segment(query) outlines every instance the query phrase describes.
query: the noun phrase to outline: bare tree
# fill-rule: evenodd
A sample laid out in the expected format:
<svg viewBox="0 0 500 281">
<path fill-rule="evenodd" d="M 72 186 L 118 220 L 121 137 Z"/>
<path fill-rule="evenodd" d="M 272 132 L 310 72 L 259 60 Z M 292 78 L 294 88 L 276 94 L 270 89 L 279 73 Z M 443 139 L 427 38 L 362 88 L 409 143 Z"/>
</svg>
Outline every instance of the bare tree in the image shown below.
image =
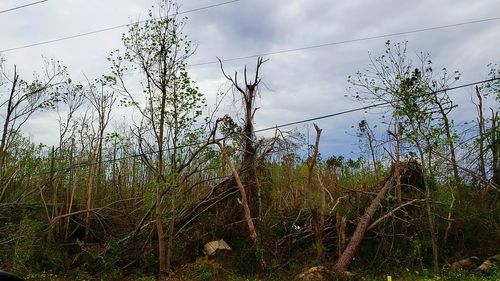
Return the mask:
<svg viewBox="0 0 500 281">
<path fill-rule="evenodd" d="M 221 70 L 224 76 L 232 85 L 243 98 L 243 104 L 244 114 L 242 130 L 240 135 L 240 139 L 242 154 L 242 160 L 239 175 L 242 185 L 245 189 L 245 194 L 248 198 L 249 208 L 252 208 L 252 197 L 257 195 L 259 187 L 257 176 L 257 168 L 256 168 L 258 155 L 257 154 L 259 145 L 255 136 L 254 122 L 254 118 L 256 110 L 255 103 L 258 91 L 258 87 L 261 81 L 259 74 L 261 66 L 267 61 L 260 57 L 257 60 L 254 78 L 250 80 L 247 75 L 247 70 L 246 65 L 243 72 L 243 85 L 239 85 L 238 72 L 235 71 L 234 76 L 228 75 L 224 70 L 221 59 L 219 59 Z M 265 269 L 265 263 L 263 257 L 260 255 L 257 272 L 262 273 Z M 255 242 L 251 235 L 251 240 L 256 244 L 258 252 L 260 246 L 255 236 Z M 256 188 L 257 192 L 253 192 Z M 259 204 L 261 204 L 258 196 Z M 266 153 L 261 154 L 266 156 Z"/>
<path fill-rule="evenodd" d="M 36 75 L 32 82 L 28 82 L 22 79 L 19 74 L 15 65 L 12 77 L 6 72 L 2 62 L 1 75 L 4 81 L 1 86 L 8 87 L 7 97 L 2 101 L 0 101 L 0 108 L 3 108 L 4 116 L 0 141 L 0 179 L 4 178 L 6 161 L 8 157 L 9 149 L 15 136 L 19 133 L 21 128 L 29 119 L 34 113 L 41 110 L 53 108 L 57 100 L 55 93 L 59 90 L 58 87 L 68 81 L 65 67 L 60 65 L 58 61 L 50 60 L 45 63 L 42 75 Z"/>
<path fill-rule="evenodd" d="M 324 252 L 323 235 L 325 220 L 325 190 L 319 184 L 317 189 L 314 191 L 313 185 L 313 181 L 314 169 L 316 165 L 319 152 L 319 144 L 322 130 L 315 123 L 314 126 L 316 133 L 316 137 L 315 142 L 313 146 L 313 153 L 308 158 L 307 162 L 308 172 L 307 176 L 306 189 L 308 193 L 308 203 L 312 216 L 314 227 L 315 238 L 317 253 L 317 260 L 322 261 L 324 257 Z M 319 195 L 320 203 L 319 209 L 316 204 L 312 198 L 315 193 Z"/>
<path fill-rule="evenodd" d="M 106 86 L 104 80 L 97 80 L 94 84 L 87 78 L 88 88 L 86 91 L 86 98 L 91 105 L 92 109 L 93 120 L 90 124 L 94 133 L 94 138 L 96 141 L 91 149 L 89 160 L 90 164 L 88 176 L 86 195 L 86 206 L 87 210 L 91 210 L 93 207 L 93 196 L 95 184 L 97 185 L 98 191 L 104 188 L 102 184 L 104 174 L 103 163 L 103 143 L 106 129 L 108 125 L 113 107 L 116 101 L 115 93 Z M 86 212 L 85 223 L 86 237 L 88 236 L 90 229 L 90 216 L 91 212 Z M 97 128 L 94 128 L 94 123 L 97 123 Z"/>
</svg>

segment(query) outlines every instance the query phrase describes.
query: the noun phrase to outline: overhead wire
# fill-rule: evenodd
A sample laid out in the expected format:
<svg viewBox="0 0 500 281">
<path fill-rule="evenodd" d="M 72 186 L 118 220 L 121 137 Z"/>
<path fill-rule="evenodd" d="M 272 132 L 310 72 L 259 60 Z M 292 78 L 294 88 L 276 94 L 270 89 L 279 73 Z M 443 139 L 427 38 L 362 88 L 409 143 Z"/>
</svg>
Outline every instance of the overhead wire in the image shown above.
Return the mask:
<svg viewBox="0 0 500 281">
<path fill-rule="evenodd" d="M 264 56 L 268 56 L 299 51 L 313 49 L 321 48 L 331 46 L 377 39 L 390 37 L 394 36 L 410 34 L 442 29 L 485 22 L 492 21 L 500 20 L 500 17 L 492 17 L 494 18 L 489 18 L 458 23 L 432 27 L 416 29 L 407 31 L 396 32 L 379 35 L 370 36 L 344 40 L 312 45 L 300 47 L 281 50 L 266 52 L 263 53 L 237 57 L 226 59 L 221 59 L 222 62 L 228 62 L 253 58 Z M 220 62 L 217 60 L 203 62 L 190 64 L 188 66 L 198 66 L 212 64 L 217 64 Z"/>
<path fill-rule="evenodd" d="M 303 123 L 305 123 L 333 117 L 350 113 L 369 109 L 388 105 L 392 104 L 398 101 L 389 101 L 385 102 L 382 102 L 360 107 L 342 111 L 330 114 L 324 115 L 302 120 L 265 128 L 254 131 L 257 132 L 261 132 L 271 130 L 273 129 L 286 127 Z M 469 83 L 434 91 L 415 96 L 416 98 L 420 98 L 432 95 L 443 92 L 450 91 L 458 89 L 472 86 L 493 81 L 500 80 L 500 77 L 494 78 Z"/>
<path fill-rule="evenodd" d="M 46 2 L 49 0 L 40 0 L 42 1 L 38 1 L 26 4 L 11 8 L 3 10 L 0 11 L 0 14 L 12 11 L 19 9 L 20 9 L 31 6 L 38 4 L 40 4 L 44 2 Z"/>
<path fill-rule="evenodd" d="M 229 62 L 264 56 L 268 56 L 305 50 L 321 48 L 331 46 L 370 40 L 390 37 L 393 36 L 416 33 L 455 27 L 492 21 L 500 20 L 500 17 L 494 17 L 439 26 L 411 30 L 358 38 L 318 44 L 267 52 L 225 59 L 221 59 L 221 62 Z M 79 34 L 59 38 L 21 46 L 0 50 L 0 53 L 8 52 L 61 41 L 99 33 L 149 21 L 151 21 L 151 19 L 133 22 L 133 23 L 119 25 Z M 178 14 L 184 14 L 212 8 L 238 2 L 243 0 L 232 0 L 179 12 Z M 218 64 L 219 60 L 212 60 L 214 61 L 209 61 L 194 63 L 188 63 L 188 67 L 200 66 L 212 64 Z M 125 75 L 137 74 L 137 72 L 129 72 Z M 154 20 L 162 19 L 160 17 L 153 19 Z"/>
<path fill-rule="evenodd" d="M 390 101 L 377 103 L 328 114 L 315 117 L 282 124 L 260 129 L 253 131 L 256 133 L 272 130 L 299 124 L 306 123 L 323 119 L 330 118 L 368 109 L 389 105 L 397 101 Z M 152 151 L 150 152 L 145 152 L 111 159 L 107 159 L 99 161 L 77 163 L 67 167 L 47 172 L 37 173 L 31 175 L 46 175 L 51 173 L 66 172 L 76 168 L 89 166 L 104 163 L 108 163 L 155 154 L 160 151 Z M 451 91 L 476 85 L 496 81 L 500 81 L 500 77 L 496 77 L 489 79 L 483 80 L 437 90 L 432 91 L 415 96 L 415 98 L 420 98 L 448 91 Z M 204 141 L 179 146 L 175 148 L 179 149 L 197 146 L 208 143 Z M 168 151 L 173 150 L 173 148 L 168 148 L 163 151 Z"/>
<path fill-rule="evenodd" d="M 91 35 L 101 33 L 108 31 L 122 28 L 130 26 L 136 24 L 138 24 L 150 21 L 162 19 L 164 17 L 156 17 L 158 18 L 136 21 L 131 23 L 118 25 L 91 31 L 63 37 L 58 38 L 39 42 L 20 46 L 0 50 L 0 53 L 10 52 L 13 51 L 43 45 L 72 39 Z M 232 1 L 227 1 L 210 5 L 205 6 L 179 12 L 176 14 L 180 15 L 199 11 L 217 7 L 237 2 L 241 1 L 243 0 L 230 0 Z"/>
<path fill-rule="evenodd" d="M 218 64 L 221 62 L 229 62 L 265 56 L 269 56 L 305 50 L 321 48 L 331 46 L 364 41 L 389 37 L 394 36 L 423 32 L 466 25 L 492 21 L 500 20 L 500 17 L 492 17 L 494 18 L 489 18 L 464 22 L 446 25 L 417 29 L 406 31 L 390 33 L 379 35 L 358 38 L 338 41 L 320 44 L 306 46 L 294 48 L 272 51 L 249 55 L 236 57 L 225 59 L 209 61 L 194 63 L 188 63 L 187 67 L 193 67 L 214 64 Z M 0 50 L 0 53 L 7 51 L 15 50 L 19 48 L 25 48 L 23 47 L 14 48 L 5 50 Z M 130 72 L 123 75 L 130 75 L 137 74 L 140 72 Z M 222 4 L 231 2 L 235 2 L 233 1 L 221 3 Z M 24 47 L 30 47 L 28 45 Z"/>
<path fill-rule="evenodd" d="M 463 22 L 431 27 L 410 30 L 383 34 L 344 40 L 330 42 L 280 50 L 272 51 L 225 59 L 220 59 L 224 62 L 228 62 L 247 59 L 262 56 L 268 56 L 304 50 L 321 48 L 331 46 L 364 41 L 408 34 L 419 33 L 429 31 L 449 28 L 467 25 L 500 20 L 500 17 L 491 17 L 493 18 L 488 18 Z M 90 35 L 104 32 L 129 26 L 135 24 L 143 23 L 151 20 L 143 20 L 127 24 L 124 24 L 87 32 L 59 38 L 20 46 L 0 50 L 0 52 L 7 52 L 43 45 Z M 243 0 L 232 0 L 189 10 L 179 12 L 179 14 L 184 14 L 216 7 L 241 1 Z M 189 64 L 189 66 L 197 66 L 220 63 L 217 59 L 212 61 L 208 61 Z"/>
</svg>

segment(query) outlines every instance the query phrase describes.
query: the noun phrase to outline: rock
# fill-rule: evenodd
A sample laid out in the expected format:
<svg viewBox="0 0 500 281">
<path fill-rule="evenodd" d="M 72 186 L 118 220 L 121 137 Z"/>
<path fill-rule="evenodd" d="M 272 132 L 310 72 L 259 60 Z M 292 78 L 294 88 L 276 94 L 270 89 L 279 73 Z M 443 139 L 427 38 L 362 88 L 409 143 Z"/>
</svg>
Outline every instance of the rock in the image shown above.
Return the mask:
<svg viewBox="0 0 500 281">
<path fill-rule="evenodd" d="M 328 273 L 327 269 L 323 266 L 316 266 L 308 269 L 299 274 L 296 279 L 298 281 L 327 281 L 331 280 Z"/>
<path fill-rule="evenodd" d="M 214 255 L 217 251 L 222 250 L 232 250 L 230 246 L 222 239 L 218 240 L 217 240 L 209 242 L 204 245 L 203 251 L 205 255 Z"/>
<path fill-rule="evenodd" d="M 484 272 L 496 267 L 497 264 L 500 263 L 500 254 L 498 255 L 497 255 L 490 257 L 483 262 L 479 267 L 477 267 L 476 271 L 480 272 Z"/>
<path fill-rule="evenodd" d="M 478 267 L 477 267 L 476 271 L 483 272 L 484 272 L 490 269 L 495 267 L 495 262 L 494 264 L 491 260 L 487 259 Z"/>
<path fill-rule="evenodd" d="M 479 263 L 479 258 L 475 256 L 473 256 L 468 258 L 460 260 L 451 264 L 451 270 L 455 271 L 464 270 L 472 270 L 476 269 L 480 262 Z"/>
</svg>

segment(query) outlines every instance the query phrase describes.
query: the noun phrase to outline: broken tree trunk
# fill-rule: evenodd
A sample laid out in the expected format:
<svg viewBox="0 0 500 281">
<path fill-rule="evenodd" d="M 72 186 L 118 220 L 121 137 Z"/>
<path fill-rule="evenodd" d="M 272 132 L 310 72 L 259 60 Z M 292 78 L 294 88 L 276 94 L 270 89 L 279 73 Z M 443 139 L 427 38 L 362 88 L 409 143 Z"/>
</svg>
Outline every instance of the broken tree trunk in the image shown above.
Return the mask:
<svg viewBox="0 0 500 281">
<path fill-rule="evenodd" d="M 337 272 L 343 272 L 347 271 L 348 267 L 352 261 L 362 241 L 375 213 L 380 206 L 382 201 L 389 192 L 393 186 L 395 179 L 399 176 L 393 172 L 385 181 L 382 187 L 378 192 L 376 197 L 366 209 L 364 214 L 360 219 L 358 224 L 348 244 L 336 262 L 333 268 Z M 392 171 L 396 171 L 401 170 L 396 168 Z"/>
<path fill-rule="evenodd" d="M 314 228 L 315 238 L 317 253 L 317 260 L 322 261 L 324 257 L 323 232 L 324 230 L 325 217 L 324 215 L 325 203 L 325 194 L 324 190 L 320 187 L 318 187 L 318 193 L 320 197 L 320 204 L 319 208 L 313 200 L 313 180 L 314 168 L 316 164 L 319 151 L 319 144 L 322 130 L 314 123 L 314 127 L 316 131 L 316 136 L 315 143 L 313 149 L 313 154 L 309 158 L 307 162 L 308 169 L 307 186 L 308 197 L 307 202 L 310 209 L 312 215 Z"/>
<path fill-rule="evenodd" d="M 241 198 L 241 204 L 243 211 L 243 217 L 248 229 L 249 237 L 252 242 L 258 251 L 260 246 L 256 229 L 251 214 L 251 212 L 248 200 L 248 196 L 239 174 L 226 152 L 227 149 L 219 142 L 217 142 L 222 154 L 226 161 L 237 184 Z M 258 264 L 257 273 L 260 274 L 265 271 L 265 263 L 263 257 L 259 257 Z"/>
</svg>

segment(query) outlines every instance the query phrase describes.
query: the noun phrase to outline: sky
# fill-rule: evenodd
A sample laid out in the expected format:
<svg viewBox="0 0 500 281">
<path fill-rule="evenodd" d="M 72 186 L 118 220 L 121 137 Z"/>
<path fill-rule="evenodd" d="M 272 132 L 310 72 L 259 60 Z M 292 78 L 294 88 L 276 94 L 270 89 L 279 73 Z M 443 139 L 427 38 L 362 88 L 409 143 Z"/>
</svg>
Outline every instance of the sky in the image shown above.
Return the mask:
<svg viewBox="0 0 500 281">
<path fill-rule="evenodd" d="M 408 41 L 408 50 L 412 55 L 422 51 L 430 53 L 436 69 L 443 67 L 462 72 L 462 78 L 456 85 L 487 79 L 489 62 L 500 62 L 500 19 L 414 33 L 388 36 L 384 35 L 500 17 L 500 1 L 486 0 L 399 1 L 395 0 L 368 1 L 336 0 L 241 0 L 237 1 L 219 0 L 179 1 L 181 12 L 218 4 L 222 5 L 183 14 L 188 17 L 184 32 L 197 46 L 196 52 L 189 60 L 189 64 L 212 62 L 217 58 L 230 59 L 269 53 L 279 53 L 264 56 L 268 61 L 261 67 L 262 84 L 255 123 L 257 129 L 339 112 L 361 106 L 344 96 L 349 94 L 347 77 L 365 68 L 369 62 L 369 53 L 376 55 L 383 52 L 386 39 L 395 42 Z M 13 50 L 18 47 L 120 25 L 147 18 L 148 9 L 157 2 L 148 0 L 50 0 L 29 7 L 0 13 L 0 53 L 5 60 L 5 66 L 11 69 L 15 64 L 26 80 L 42 67 L 43 57 L 60 60 L 67 66 L 73 81 L 110 73 L 107 58 L 112 50 L 121 48 L 121 35 L 128 29 L 122 28 L 47 44 Z M 350 156 L 358 150 L 355 132 L 351 127 L 364 118 L 377 121 L 375 111 L 353 113 L 316 121 L 322 129 L 321 152 L 326 155 L 339 154 Z M 188 67 L 190 74 L 210 104 L 221 87 L 228 85 L 216 63 Z M 23 129 L 36 143 L 55 144 L 57 139 L 57 123 L 53 113 L 36 114 Z M 474 119 L 475 110 L 470 101 L 474 89 L 467 88 L 449 93 L 459 106 L 453 113 L 457 124 Z M 256 57 L 225 62 L 224 67 L 228 73 L 240 71 L 246 64 L 250 72 L 255 68 Z M 31 0 L 1 0 L 0 11 L 37 1 Z M 310 140 L 314 140 L 312 123 L 294 126 L 307 135 L 310 131 Z M 231 113 L 237 112 L 238 103 L 229 103 L 223 109 Z M 286 52 L 282 51 L 325 44 L 331 44 L 326 46 Z M 379 38 L 350 42 L 345 41 L 370 37 Z M 487 106 L 498 107 L 492 100 Z M 122 109 L 118 114 L 127 115 Z"/>
</svg>

